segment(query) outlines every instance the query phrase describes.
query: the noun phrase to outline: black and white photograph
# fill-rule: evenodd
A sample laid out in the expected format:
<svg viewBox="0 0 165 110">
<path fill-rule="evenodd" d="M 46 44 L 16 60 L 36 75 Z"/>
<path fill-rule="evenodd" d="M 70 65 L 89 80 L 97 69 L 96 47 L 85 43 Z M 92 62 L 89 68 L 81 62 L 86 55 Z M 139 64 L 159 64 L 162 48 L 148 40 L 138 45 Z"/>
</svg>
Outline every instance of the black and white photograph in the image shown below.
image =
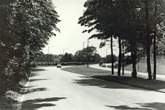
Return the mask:
<svg viewBox="0 0 165 110">
<path fill-rule="evenodd" d="M 0 110 L 165 110 L 165 0 L 0 0 Z"/>
</svg>

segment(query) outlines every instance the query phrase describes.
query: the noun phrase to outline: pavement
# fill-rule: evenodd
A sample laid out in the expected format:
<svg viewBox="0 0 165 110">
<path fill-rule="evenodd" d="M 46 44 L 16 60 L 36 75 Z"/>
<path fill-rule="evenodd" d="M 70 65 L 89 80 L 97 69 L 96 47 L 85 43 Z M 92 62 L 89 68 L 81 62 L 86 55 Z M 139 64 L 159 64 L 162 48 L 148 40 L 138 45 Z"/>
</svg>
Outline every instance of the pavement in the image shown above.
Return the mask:
<svg viewBox="0 0 165 110">
<path fill-rule="evenodd" d="M 109 110 L 108 106 L 112 110 L 115 108 L 120 110 L 127 109 L 131 110 L 137 108 L 137 102 L 143 104 L 138 106 L 143 107 L 144 103 L 151 108 L 158 110 L 165 110 L 165 105 L 164 100 L 165 94 L 165 75 L 157 74 L 157 80 L 147 80 L 147 73 L 138 72 L 138 78 L 131 78 L 131 71 L 124 71 L 125 75 L 120 77 L 116 75 L 117 69 L 114 69 L 115 75 L 110 75 L 111 68 L 100 67 L 97 63 L 93 65 L 89 65 L 89 67 L 101 70 L 110 71 L 108 72 L 97 73 L 92 73 L 91 77 L 84 75 L 76 75 L 75 73 L 65 72 L 59 69 L 55 69 L 54 67 L 37 68 L 34 72 L 28 83 L 26 85 L 25 90 L 20 100 L 23 104 L 20 105 L 17 110 L 45 110 L 48 108 L 54 110 L 55 108 L 58 110 L 85 110 L 100 110 Z M 103 80 L 98 80 L 100 79 L 105 79 Z M 147 108 L 143 110 L 148 110 Z M 109 81 L 104 81 L 104 80 L 108 80 Z M 138 108 L 140 110 L 142 108 Z M 86 68 L 86 66 L 83 67 Z"/>
<path fill-rule="evenodd" d="M 77 74 L 71 72 L 67 72 L 55 67 L 37 67 L 33 72 L 31 77 L 29 81 L 29 85 L 24 93 L 24 98 L 23 96 L 21 110 L 134 110 L 132 109 L 141 110 L 164 110 L 165 108 L 164 97 L 165 99 L 165 94 L 154 91 L 148 90 L 117 83 L 110 81 L 101 80 L 96 78 L 85 75 Z M 101 74 L 100 77 L 104 77 Z M 86 69 L 85 65 L 83 68 Z M 93 69 L 92 67 L 88 69 Z"/>
<path fill-rule="evenodd" d="M 118 77 L 117 74 L 117 69 L 114 69 L 115 75 L 109 75 L 109 77 L 102 75 L 99 76 L 98 74 L 97 78 L 106 79 L 104 80 L 109 80 L 120 83 L 125 84 L 136 87 L 138 87 L 146 89 L 153 90 L 159 92 L 165 93 L 165 75 L 159 74 L 156 75 L 156 80 L 147 80 L 148 78 L 148 74 L 143 72 L 138 72 L 137 70 L 137 77 L 139 78 L 131 78 L 131 71 L 124 70 L 124 76 Z M 99 69 L 102 70 L 111 71 L 111 68 L 107 67 L 102 67 L 97 64 L 90 65 L 91 68 Z M 121 72 L 122 74 L 122 71 Z"/>
</svg>

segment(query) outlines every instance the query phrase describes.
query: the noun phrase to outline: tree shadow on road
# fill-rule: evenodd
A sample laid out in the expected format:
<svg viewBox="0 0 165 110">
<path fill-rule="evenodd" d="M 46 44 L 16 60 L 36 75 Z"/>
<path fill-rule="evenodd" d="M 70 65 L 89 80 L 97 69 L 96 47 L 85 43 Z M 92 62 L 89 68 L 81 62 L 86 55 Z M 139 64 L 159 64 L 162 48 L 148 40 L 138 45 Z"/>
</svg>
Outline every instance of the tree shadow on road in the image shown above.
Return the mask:
<svg viewBox="0 0 165 110">
<path fill-rule="evenodd" d="M 138 103 L 138 105 L 142 106 L 140 107 L 130 107 L 126 105 L 116 106 L 108 106 L 106 107 L 115 108 L 117 110 L 165 110 L 165 103 L 162 103 L 154 102 L 152 103 Z"/>
<path fill-rule="evenodd" d="M 30 79 L 29 82 L 40 81 L 45 80 L 49 80 L 47 79 Z"/>
<path fill-rule="evenodd" d="M 30 76 L 30 77 L 34 77 L 39 75 L 41 75 L 33 72 L 32 72 Z"/>
<path fill-rule="evenodd" d="M 29 94 L 35 92 L 46 91 L 48 89 L 46 88 L 36 88 L 34 89 L 28 88 L 25 89 L 27 90 L 23 90 L 22 89 L 21 94 Z"/>
<path fill-rule="evenodd" d="M 45 69 L 33 68 L 32 70 L 33 72 L 36 71 L 45 71 Z"/>
<path fill-rule="evenodd" d="M 31 100 L 27 100 L 21 103 L 24 103 L 22 105 L 22 109 L 20 110 L 36 110 L 38 108 L 46 107 L 57 106 L 51 102 L 58 101 L 63 99 L 67 99 L 64 97 L 52 97 L 52 98 L 38 99 Z"/>
<path fill-rule="evenodd" d="M 33 68 L 31 73 L 30 77 L 34 77 L 40 75 L 39 73 L 38 75 L 38 72 L 45 71 L 45 69 Z"/>
</svg>

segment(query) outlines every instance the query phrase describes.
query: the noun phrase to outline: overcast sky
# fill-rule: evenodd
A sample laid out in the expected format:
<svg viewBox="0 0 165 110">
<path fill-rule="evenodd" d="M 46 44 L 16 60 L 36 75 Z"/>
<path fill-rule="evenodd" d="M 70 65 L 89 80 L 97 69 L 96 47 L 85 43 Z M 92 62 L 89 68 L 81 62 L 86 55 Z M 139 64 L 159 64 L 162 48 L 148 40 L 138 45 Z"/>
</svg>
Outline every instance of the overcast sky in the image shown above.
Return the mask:
<svg viewBox="0 0 165 110">
<path fill-rule="evenodd" d="M 76 51 L 79 50 L 83 49 L 83 42 L 85 42 L 84 45 L 85 48 L 87 46 L 87 42 L 88 36 L 89 38 L 91 34 L 87 33 L 82 33 L 82 31 L 86 28 L 80 26 L 82 25 L 78 24 L 78 18 L 83 15 L 83 11 L 86 9 L 83 6 L 86 0 L 52 0 L 55 7 L 56 7 L 55 9 L 60 17 L 58 18 L 62 21 L 57 24 L 57 26 L 61 32 L 54 32 L 56 33 L 56 37 L 54 36 L 51 37 L 49 41 L 49 43 L 43 50 L 43 51 L 46 55 L 48 52 L 52 54 L 62 54 L 66 52 L 69 53 L 75 54 Z M 104 47 L 101 49 L 99 49 L 99 44 L 101 41 L 102 40 L 92 39 L 91 38 L 89 45 L 92 45 L 96 47 L 98 52 L 101 56 L 105 56 L 107 50 L 107 54 L 110 54 L 110 50 L 108 47 L 110 46 Z"/>
</svg>

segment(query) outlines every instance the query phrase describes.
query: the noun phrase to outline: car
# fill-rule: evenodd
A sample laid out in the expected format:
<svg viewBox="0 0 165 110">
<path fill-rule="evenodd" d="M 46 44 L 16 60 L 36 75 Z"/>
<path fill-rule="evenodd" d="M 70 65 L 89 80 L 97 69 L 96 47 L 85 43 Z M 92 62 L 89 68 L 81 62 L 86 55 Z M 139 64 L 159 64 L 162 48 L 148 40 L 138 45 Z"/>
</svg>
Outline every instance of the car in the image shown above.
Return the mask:
<svg viewBox="0 0 165 110">
<path fill-rule="evenodd" d="M 104 63 L 100 66 L 102 67 L 106 67 L 107 66 L 106 63 Z"/>
<path fill-rule="evenodd" d="M 99 66 L 103 66 L 102 65 L 104 62 L 105 61 L 100 61 L 99 64 Z"/>
<path fill-rule="evenodd" d="M 57 68 L 61 68 L 63 66 L 61 64 L 57 64 Z"/>
</svg>

